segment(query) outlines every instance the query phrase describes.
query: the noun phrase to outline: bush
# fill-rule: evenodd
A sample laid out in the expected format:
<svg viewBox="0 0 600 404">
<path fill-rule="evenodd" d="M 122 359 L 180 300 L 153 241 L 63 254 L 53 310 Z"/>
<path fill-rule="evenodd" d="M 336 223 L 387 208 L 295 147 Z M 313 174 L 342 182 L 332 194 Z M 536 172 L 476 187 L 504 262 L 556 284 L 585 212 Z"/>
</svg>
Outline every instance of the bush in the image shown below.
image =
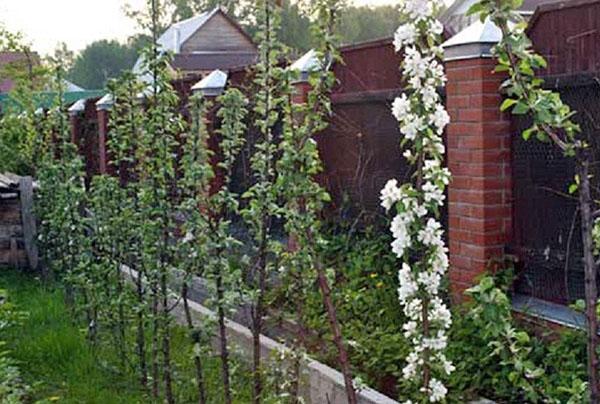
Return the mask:
<svg viewBox="0 0 600 404">
<path fill-rule="evenodd" d="M 4 290 L 0 290 L 0 402 L 7 404 L 27 402 L 30 389 L 23 381 L 18 367 L 14 360 L 10 357 L 10 352 L 5 349 L 6 342 L 1 339 L 2 336 L 8 329 L 19 325 L 26 316 L 24 312 L 18 311 L 14 305 L 8 299 L 8 293 Z"/>
</svg>

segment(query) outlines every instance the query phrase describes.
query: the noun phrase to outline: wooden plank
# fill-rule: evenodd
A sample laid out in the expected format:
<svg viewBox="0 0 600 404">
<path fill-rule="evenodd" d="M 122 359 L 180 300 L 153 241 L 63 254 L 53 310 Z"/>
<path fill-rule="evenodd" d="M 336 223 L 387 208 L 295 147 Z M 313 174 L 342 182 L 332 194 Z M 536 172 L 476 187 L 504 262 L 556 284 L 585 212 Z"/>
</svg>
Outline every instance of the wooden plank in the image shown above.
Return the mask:
<svg viewBox="0 0 600 404">
<path fill-rule="evenodd" d="M 31 177 L 27 176 L 25 177 L 21 177 L 19 185 L 21 204 L 21 211 L 24 243 L 30 267 L 33 270 L 37 270 L 39 261 L 38 260 L 37 233 L 36 222 L 33 210 L 33 181 Z"/>
<path fill-rule="evenodd" d="M 0 224 L 0 239 L 8 239 L 13 237 L 20 238 L 22 237 L 23 233 L 22 225 L 20 224 L 16 225 Z"/>
</svg>

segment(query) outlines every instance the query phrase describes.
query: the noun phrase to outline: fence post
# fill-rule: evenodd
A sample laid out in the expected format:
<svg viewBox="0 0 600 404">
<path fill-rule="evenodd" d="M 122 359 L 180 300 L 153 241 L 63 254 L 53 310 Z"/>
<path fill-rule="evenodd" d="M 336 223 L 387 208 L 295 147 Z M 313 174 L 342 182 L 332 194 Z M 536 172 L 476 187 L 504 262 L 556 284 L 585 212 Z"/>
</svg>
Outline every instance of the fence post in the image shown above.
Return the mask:
<svg viewBox="0 0 600 404">
<path fill-rule="evenodd" d="M 503 98 L 498 88 L 506 76 L 494 72 L 495 61 L 491 56 L 490 49 L 502 38 L 499 31 L 491 22 L 477 22 L 444 43 L 445 63 L 448 80 L 446 91 L 446 102 L 451 121 L 447 129 L 448 165 L 453 175 L 448 194 L 450 277 L 451 294 L 456 302 L 462 300 L 464 290 L 475 284 L 477 277 L 485 272 L 495 260 L 503 260 L 505 248 L 512 235 L 512 182 L 510 145 L 511 141 L 510 118 L 499 111 Z"/>
<path fill-rule="evenodd" d="M 106 145 L 108 133 L 109 114 L 113 104 L 112 96 L 108 93 L 96 103 L 98 123 L 98 152 L 99 174 L 108 174 L 107 163 L 107 149 Z"/>
</svg>

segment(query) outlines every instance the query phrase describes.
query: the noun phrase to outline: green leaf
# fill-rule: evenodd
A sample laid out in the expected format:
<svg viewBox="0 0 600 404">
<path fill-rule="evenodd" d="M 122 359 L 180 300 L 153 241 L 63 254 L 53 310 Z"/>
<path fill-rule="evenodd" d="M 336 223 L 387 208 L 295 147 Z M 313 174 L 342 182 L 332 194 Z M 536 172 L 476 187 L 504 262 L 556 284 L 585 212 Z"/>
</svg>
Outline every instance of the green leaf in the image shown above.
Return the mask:
<svg viewBox="0 0 600 404">
<path fill-rule="evenodd" d="M 533 132 L 537 130 L 535 127 L 532 127 L 527 129 L 522 132 L 522 136 L 524 140 L 529 140 Z"/>
<path fill-rule="evenodd" d="M 505 111 L 513 105 L 518 103 L 518 100 L 508 98 L 504 100 L 501 105 L 500 108 L 501 111 Z"/>
<path fill-rule="evenodd" d="M 574 194 L 576 191 L 577 193 L 578 185 L 574 183 L 572 185 L 571 183 L 568 189 L 569 194 Z"/>
<path fill-rule="evenodd" d="M 468 16 L 475 14 L 478 14 L 485 10 L 485 6 L 481 3 L 475 3 L 469 8 L 466 14 Z"/>
<path fill-rule="evenodd" d="M 525 114 L 529 111 L 529 107 L 528 106 L 525 102 L 521 101 L 518 101 L 512 110 L 512 113 L 516 115 L 521 115 Z"/>
</svg>

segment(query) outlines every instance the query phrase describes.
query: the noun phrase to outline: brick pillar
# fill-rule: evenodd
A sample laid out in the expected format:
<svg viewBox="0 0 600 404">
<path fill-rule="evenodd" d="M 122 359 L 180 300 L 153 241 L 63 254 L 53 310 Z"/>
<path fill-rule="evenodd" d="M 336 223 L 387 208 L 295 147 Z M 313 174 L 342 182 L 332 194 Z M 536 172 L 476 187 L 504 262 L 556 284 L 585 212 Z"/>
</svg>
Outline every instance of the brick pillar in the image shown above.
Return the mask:
<svg viewBox="0 0 600 404">
<path fill-rule="evenodd" d="M 79 115 L 77 114 L 70 114 L 69 118 L 70 122 L 71 134 L 71 142 L 74 144 L 79 145 L 79 142 L 81 130 L 81 119 Z"/>
<path fill-rule="evenodd" d="M 107 147 L 106 142 L 107 140 L 108 130 L 109 110 L 105 109 L 97 109 L 98 127 L 98 160 L 99 174 L 108 174 L 107 165 Z"/>
<path fill-rule="evenodd" d="M 447 129 L 448 165 L 454 177 L 449 187 L 449 225 L 450 285 L 454 300 L 461 300 L 464 290 L 474 285 L 477 277 L 485 272 L 495 260 L 502 259 L 507 245 L 512 235 L 512 198 L 510 145 L 511 141 L 510 121 L 507 115 L 500 112 L 499 108 L 503 99 L 498 89 L 505 76 L 493 72 L 495 61 L 484 53 L 477 56 L 455 57 L 448 61 L 448 49 L 446 49 L 446 68 L 448 79 L 446 90 L 447 97 L 446 102 L 451 121 Z"/>
<path fill-rule="evenodd" d="M 308 95 L 311 89 L 311 85 L 305 81 L 300 81 L 293 84 L 294 88 L 294 93 L 292 97 L 292 101 L 297 104 L 307 103 L 308 99 Z"/>
</svg>

